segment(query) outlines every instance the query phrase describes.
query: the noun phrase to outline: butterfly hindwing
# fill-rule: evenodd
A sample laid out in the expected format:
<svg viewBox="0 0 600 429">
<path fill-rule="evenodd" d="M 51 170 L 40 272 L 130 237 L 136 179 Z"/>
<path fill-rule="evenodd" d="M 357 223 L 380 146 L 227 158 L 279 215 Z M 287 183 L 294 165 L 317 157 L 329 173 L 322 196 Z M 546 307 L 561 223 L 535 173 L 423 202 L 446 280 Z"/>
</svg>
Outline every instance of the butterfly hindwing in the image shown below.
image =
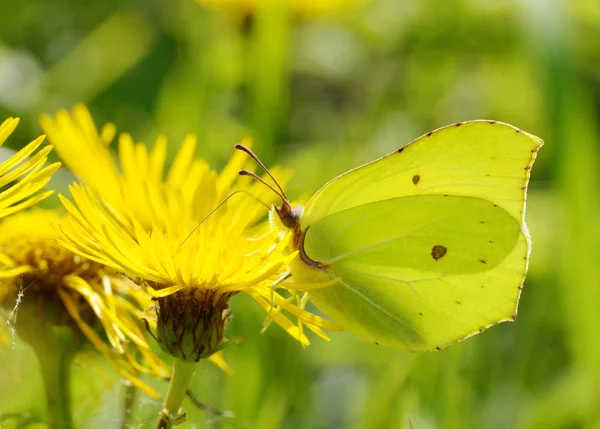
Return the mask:
<svg viewBox="0 0 600 429">
<path fill-rule="evenodd" d="M 391 199 L 359 206 L 327 216 L 310 227 L 305 236 L 304 249 L 308 257 L 325 264 L 329 276 L 342 278 L 338 284 L 311 292 L 311 297 L 317 306 L 356 335 L 368 341 L 409 350 L 431 350 L 459 340 L 499 321 L 511 318 L 516 310 L 521 284 L 526 267 L 527 240 L 518 221 L 494 204 L 479 198 L 429 195 Z"/>
</svg>

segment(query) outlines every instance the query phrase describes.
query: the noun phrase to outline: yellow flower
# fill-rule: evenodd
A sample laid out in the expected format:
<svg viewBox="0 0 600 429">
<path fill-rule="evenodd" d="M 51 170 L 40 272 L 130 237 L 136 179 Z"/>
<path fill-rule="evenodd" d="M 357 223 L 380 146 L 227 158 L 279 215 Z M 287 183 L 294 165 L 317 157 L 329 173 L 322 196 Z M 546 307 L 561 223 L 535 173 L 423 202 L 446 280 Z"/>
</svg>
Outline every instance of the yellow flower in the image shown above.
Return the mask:
<svg viewBox="0 0 600 429">
<path fill-rule="evenodd" d="M 0 164 L 0 189 L 4 189 L 0 193 L 0 219 L 11 214 L 32 206 L 50 195 L 52 191 L 39 192 L 47 183 L 52 175 L 59 167 L 61 163 L 55 163 L 44 168 L 48 154 L 52 150 L 52 146 L 47 146 L 35 153 L 44 140 L 44 136 L 40 136 L 22 149 Z M 18 118 L 7 118 L 0 126 L 0 145 L 2 145 L 15 129 L 19 122 Z"/>
<path fill-rule="evenodd" d="M 29 212 L 21 212 L 5 219 L 0 225 L 0 261 L 5 267 L 0 273 L 0 301 L 7 305 L 17 302 L 15 311 L 22 311 L 21 307 L 33 309 L 33 314 L 25 310 L 25 316 L 20 316 L 16 329 L 25 338 L 28 334 L 28 325 L 39 326 L 27 318 L 45 319 L 49 326 L 70 326 L 80 331 L 102 354 L 117 367 L 122 376 L 150 395 L 157 397 L 157 393 L 138 378 L 140 373 L 153 374 L 165 378 L 169 373 L 169 368 L 151 351 L 138 320 L 146 316 L 143 311 L 149 304 L 148 296 L 127 278 L 102 264 L 89 260 L 62 247 L 56 241 L 58 228 L 63 216 L 53 210 L 36 210 Z M 138 354 L 146 364 L 139 363 Z M 102 338 L 105 333 L 108 342 Z"/>
<path fill-rule="evenodd" d="M 274 237 L 267 221 L 263 220 L 269 203 L 276 197 L 266 187 L 246 177 L 240 178 L 237 173 L 240 168 L 253 169 L 244 153 L 236 153 L 220 174 L 212 171 L 204 161 L 195 157 L 196 137 L 188 136 L 183 142 L 168 173 L 163 177 L 167 142 L 159 136 L 150 152 L 143 143 L 135 143 L 127 133 L 119 137 L 120 173 L 113 162 L 107 145 L 114 135 L 114 127 L 108 126 L 99 134 L 86 108 L 79 104 L 70 116 L 66 111 L 59 112 L 55 119 L 43 116 L 42 125 L 64 161 L 88 186 L 71 185 L 74 204 L 61 196 L 62 201 L 70 215 L 61 228 L 61 244 L 74 252 L 124 273 L 146 289 L 158 303 L 157 334 L 161 346 L 175 357 L 187 361 L 197 361 L 221 349 L 228 342 L 223 337 L 228 315 L 228 299 L 241 292 L 249 294 L 268 312 L 268 318 L 281 326 L 304 346 L 310 343 L 304 332 L 304 326 L 328 340 L 322 328 L 337 329 L 336 325 L 305 310 L 306 296 L 298 291 L 274 290 L 273 284 L 286 273 L 286 265 L 294 255 L 285 255 L 285 250 L 289 236 Z M 286 172 L 275 169 L 275 173 L 285 178 Z"/>
<path fill-rule="evenodd" d="M 363 4 L 368 0 L 287 0 L 288 6 L 294 14 L 302 16 L 317 16 L 331 13 L 342 10 L 348 10 Z M 258 8 L 267 5 L 269 1 L 274 2 L 280 0 L 195 0 L 199 3 L 212 8 L 233 10 L 240 11 L 247 13 L 251 12 Z"/>
</svg>

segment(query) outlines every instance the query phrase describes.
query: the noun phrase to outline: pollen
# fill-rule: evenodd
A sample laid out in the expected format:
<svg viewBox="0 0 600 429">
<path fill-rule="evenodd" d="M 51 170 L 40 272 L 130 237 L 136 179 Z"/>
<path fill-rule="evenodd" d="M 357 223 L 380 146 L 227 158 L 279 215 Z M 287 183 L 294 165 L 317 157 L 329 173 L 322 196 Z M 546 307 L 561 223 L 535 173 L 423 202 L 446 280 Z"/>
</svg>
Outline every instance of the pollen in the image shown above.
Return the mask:
<svg viewBox="0 0 600 429">
<path fill-rule="evenodd" d="M 4 276 L 17 266 L 17 271 L 21 273 L 19 277 L 23 285 L 29 287 L 41 287 L 49 289 L 55 289 L 62 286 L 65 276 L 75 275 L 85 280 L 96 279 L 102 275 L 103 265 L 77 255 L 61 246 L 57 243 L 54 228 L 58 223 L 61 217 L 57 212 L 36 210 L 31 212 L 26 212 L 7 218 L 0 226 L 0 250 L 7 261 Z"/>
</svg>

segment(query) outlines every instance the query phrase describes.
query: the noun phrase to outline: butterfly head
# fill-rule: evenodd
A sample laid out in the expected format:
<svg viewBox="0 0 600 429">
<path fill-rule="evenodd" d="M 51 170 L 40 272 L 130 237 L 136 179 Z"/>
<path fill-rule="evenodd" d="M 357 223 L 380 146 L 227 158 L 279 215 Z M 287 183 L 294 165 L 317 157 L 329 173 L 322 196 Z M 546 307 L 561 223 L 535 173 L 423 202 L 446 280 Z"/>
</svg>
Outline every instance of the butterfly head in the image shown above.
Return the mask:
<svg viewBox="0 0 600 429">
<path fill-rule="evenodd" d="M 300 205 L 293 207 L 292 206 L 281 186 L 266 167 L 254 153 L 248 148 L 238 143 L 235 148 L 244 152 L 250 156 L 265 172 L 275 183 L 276 188 L 269 184 L 263 179 L 251 171 L 245 170 L 238 171 L 239 175 L 252 177 L 267 187 L 281 198 L 281 202 L 280 206 L 274 205 L 273 210 L 269 214 L 270 221 L 273 222 L 274 217 L 273 212 L 277 214 L 281 223 L 293 233 L 293 246 L 298 252 L 298 256 L 302 262 L 311 267 L 323 270 L 328 268 L 328 265 L 312 260 L 306 253 L 304 247 L 304 239 L 308 228 L 302 232 L 300 221 L 304 211 L 304 207 Z"/>
<path fill-rule="evenodd" d="M 295 230 L 299 228 L 300 223 L 300 219 L 302 215 L 303 211 L 303 206 L 292 207 L 287 199 L 283 200 L 281 206 L 275 206 L 274 209 L 281 221 L 284 226 L 290 229 Z"/>
</svg>

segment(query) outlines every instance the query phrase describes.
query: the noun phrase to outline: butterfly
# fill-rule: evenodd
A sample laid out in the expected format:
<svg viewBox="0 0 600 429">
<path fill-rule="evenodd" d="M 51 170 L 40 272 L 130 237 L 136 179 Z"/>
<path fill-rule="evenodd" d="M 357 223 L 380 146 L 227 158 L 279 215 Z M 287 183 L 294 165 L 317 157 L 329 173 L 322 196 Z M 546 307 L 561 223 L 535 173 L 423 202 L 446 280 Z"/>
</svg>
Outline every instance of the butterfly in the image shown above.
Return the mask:
<svg viewBox="0 0 600 429">
<path fill-rule="evenodd" d="M 305 207 L 293 207 L 276 181 L 282 203 L 274 208 L 275 215 L 293 234 L 293 248 L 299 255 L 290 265 L 292 279 L 299 284 L 335 284 L 309 291 L 311 300 L 320 310 L 357 337 L 376 344 L 411 351 L 437 350 L 478 333 L 500 322 L 515 320 L 520 295 L 528 266 L 531 244 L 525 221 L 526 195 L 531 168 L 543 140 L 502 122 L 478 120 L 453 124 L 430 132 L 388 155 L 344 173 L 330 181 L 311 197 Z M 237 144 L 236 148 L 246 151 L 268 172 L 266 168 L 249 149 Z M 242 170 L 241 175 L 256 175 Z"/>
</svg>

